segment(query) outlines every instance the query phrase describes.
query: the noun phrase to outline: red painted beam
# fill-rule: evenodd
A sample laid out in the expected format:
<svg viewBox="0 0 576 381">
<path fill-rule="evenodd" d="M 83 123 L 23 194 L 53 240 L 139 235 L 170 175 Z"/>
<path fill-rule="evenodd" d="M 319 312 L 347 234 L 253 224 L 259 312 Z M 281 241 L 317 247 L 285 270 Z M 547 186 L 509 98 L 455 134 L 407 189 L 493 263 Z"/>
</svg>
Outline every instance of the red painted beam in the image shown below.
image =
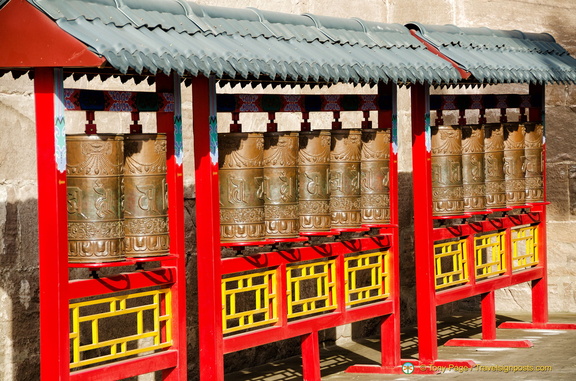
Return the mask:
<svg viewBox="0 0 576 381">
<path fill-rule="evenodd" d="M 71 381 L 110 381 L 123 379 L 164 369 L 176 367 L 178 359 L 178 355 L 177 351 L 168 350 L 154 354 L 116 362 L 106 365 L 99 366 L 71 373 L 70 378 Z"/>
<path fill-rule="evenodd" d="M 68 67 L 100 67 L 106 60 L 90 51 L 85 45 L 64 31 L 51 19 L 28 2 L 24 0 L 11 0 L 0 11 L 0 36 L 4 36 L 0 40 L 0 68 Z"/>
<path fill-rule="evenodd" d="M 376 249 L 385 249 L 391 246 L 391 240 L 390 236 L 376 236 L 378 237 L 362 238 L 349 241 L 337 242 L 282 251 L 265 253 L 242 257 L 228 258 L 222 260 L 222 273 L 227 274 L 256 269 L 258 268 L 275 267 L 285 263 L 297 262 L 315 259 L 327 258 L 352 253 Z"/>
<path fill-rule="evenodd" d="M 176 268 L 172 267 L 166 267 L 166 268 L 144 271 L 125 273 L 112 276 L 94 279 L 76 280 L 70 282 L 70 288 L 68 294 L 69 299 L 74 299 L 93 296 L 102 295 L 115 292 L 131 290 L 142 288 L 155 286 L 170 285 L 176 281 Z"/>
<path fill-rule="evenodd" d="M 365 306 L 347 309 L 345 313 L 334 312 L 315 317 L 288 322 L 286 326 L 275 326 L 246 333 L 229 336 L 224 338 L 224 353 L 229 353 L 277 341 L 304 335 L 313 331 L 317 331 L 371 318 L 391 314 L 394 310 L 391 300 Z"/>
</svg>

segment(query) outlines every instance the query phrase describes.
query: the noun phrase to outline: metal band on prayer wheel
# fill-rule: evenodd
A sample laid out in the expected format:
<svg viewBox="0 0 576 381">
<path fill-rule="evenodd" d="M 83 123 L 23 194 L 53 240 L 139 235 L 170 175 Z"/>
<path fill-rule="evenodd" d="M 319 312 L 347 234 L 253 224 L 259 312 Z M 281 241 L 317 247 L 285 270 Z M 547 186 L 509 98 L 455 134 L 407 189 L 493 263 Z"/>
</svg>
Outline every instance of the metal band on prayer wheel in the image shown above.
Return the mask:
<svg viewBox="0 0 576 381">
<path fill-rule="evenodd" d="M 484 161 L 484 132 L 481 125 L 470 125 L 462 127 L 462 173 L 463 185 L 464 207 L 464 212 L 473 212 L 484 211 L 486 203 L 485 190 Z"/>
<path fill-rule="evenodd" d="M 362 136 L 361 165 L 361 220 L 362 224 L 371 225 L 386 224 L 390 223 L 389 169 L 390 151 L 390 130 L 376 129 L 362 129 Z"/>
<path fill-rule="evenodd" d="M 123 228 L 122 191 L 123 136 L 115 135 L 70 135 L 66 137 L 67 143 L 67 201 L 68 223 L 68 258 L 70 263 L 98 263 L 124 260 L 123 249 L 124 232 Z"/>
<path fill-rule="evenodd" d="M 543 158 L 542 154 L 543 146 L 543 125 L 538 123 L 529 122 L 524 124 L 526 129 L 525 142 L 526 172 L 525 176 L 526 186 L 526 202 L 528 203 L 544 201 L 544 195 L 543 176 L 542 172 L 543 166 Z"/>
<path fill-rule="evenodd" d="M 124 248 L 126 257 L 146 257 L 167 255 L 169 251 L 168 214 L 166 175 L 166 150 L 167 144 L 165 134 L 135 134 L 124 136 L 124 229 L 125 233 Z"/>
<path fill-rule="evenodd" d="M 256 241 L 263 240 L 265 231 L 264 224 L 263 179 L 263 133 L 227 133 L 219 135 L 219 161 L 221 238 L 222 242 L 234 243 Z"/>
<path fill-rule="evenodd" d="M 526 165 L 526 160 L 524 150 L 524 141 L 525 129 L 523 124 L 515 123 L 504 123 L 504 170 L 506 182 L 506 207 L 525 205 L 526 201 L 526 183 L 525 179 Z"/>
<path fill-rule="evenodd" d="M 264 182 L 264 198 L 265 238 L 270 239 L 294 238 L 299 236 L 298 192 L 297 187 L 298 168 L 297 163 L 299 143 L 297 132 L 269 132 L 264 134 L 263 170 Z"/>
<path fill-rule="evenodd" d="M 502 124 L 498 123 L 484 124 L 484 131 L 485 139 L 484 138 L 485 149 L 484 159 L 485 167 L 486 209 L 498 209 L 506 207 L 506 187 L 504 169 L 504 134 Z"/>
<path fill-rule="evenodd" d="M 432 136 L 431 140 L 432 146 L 431 159 L 433 216 L 440 216 L 461 215 L 464 211 L 463 187 L 462 178 L 462 136 L 460 126 L 443 126 L 434 126 L 431 128 Z"/>
<path fill-rule="evenodd" d="M 298 188 L 300 232 L 307 233 L 328 232 L 331 227 L 330 200 L 329 178 L 330 164 L 330 146 L 331 140 L 329 131 L 301 131 L 299 137 L 298 172 Z"/>
<path fill-rule="evenodd" d="M 359 228 L 361 224 L 360 199 L 360 171 L 361 149 L 361 132 L 358 130 L 333 130 L 331 134 L 330 177 L 330 186 L 331 190 L 330 201 L 331 221 L 332 229 L 348 229 Z"/>
</svg>

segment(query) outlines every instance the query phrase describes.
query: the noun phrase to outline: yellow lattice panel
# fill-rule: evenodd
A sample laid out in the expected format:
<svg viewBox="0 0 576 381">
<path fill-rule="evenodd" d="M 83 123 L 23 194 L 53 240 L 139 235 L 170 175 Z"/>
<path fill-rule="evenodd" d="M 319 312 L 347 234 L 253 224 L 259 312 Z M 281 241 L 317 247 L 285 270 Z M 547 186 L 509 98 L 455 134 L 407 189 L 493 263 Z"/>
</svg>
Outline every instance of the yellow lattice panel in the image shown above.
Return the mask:
<svg viewBox="0 0 576 381">
<path fill-rule="evenodd" d="M 171 329 L 172 319 L 171 304 L 171 292 L 169 288 L 149 291 L 73 303 L 69 305 L 71 320 L 71 359 L 70 368 L 76 368 L 121 359 L 146 352 L 150 352 L 172 346 Z"/>
<path fill-rule="evenodd" d="M 277 270 L 267 270 L 222 279 L 223 323 L 223 330 L 224 334 L 242 330 L 247 330 L 276 323 L 278 319 L 277 274 Z"/>
<path fill-rule="evenodd" d="M 349 306 L 380 300 L 389 297 L 390 291 L 389 252 L 385 251 L 351 256 L 345 258 L 346 305 Z"/>
<path fill-rule="evenodd" d="M 336 309 L 337 305 L 336 291 L 335 260 L 325 260 L 323 261 L 296 265 L 287 267 L 287 298 L 288 318 L 294 318 L 332 310 Z"/>
<path fill-rule="evenodd" d="M 434 253 L 436 290 L 469 282 L 467 266 L 467 259 L 466 239 L 434 244 L 435 255 Z"/>
<path fill-rule="evenodd" d="M 512 270 L 520 270 L 535 266 L 538 264 L 538 225 L 530 226 L 512 229 Z"/>
<path fill-rule="evenodd" d="M 495 276 L 500 275 L 506 272 L 505 252 L 505 231 L 474 237 L 476 238 L 474 240 L 476 279 L 483 279 Z"/>
</svg>

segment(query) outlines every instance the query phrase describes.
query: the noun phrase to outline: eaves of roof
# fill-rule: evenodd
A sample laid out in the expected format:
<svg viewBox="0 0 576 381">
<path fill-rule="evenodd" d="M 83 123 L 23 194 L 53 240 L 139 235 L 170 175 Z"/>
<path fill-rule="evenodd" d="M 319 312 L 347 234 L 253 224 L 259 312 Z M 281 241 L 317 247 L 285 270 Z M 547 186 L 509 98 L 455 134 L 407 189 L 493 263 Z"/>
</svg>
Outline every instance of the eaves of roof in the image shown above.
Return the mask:
<svg viewBox="0 0 576 381">
<path fill-rule="evenodd" d="M 239 9 L 205 6 L 181 0 L 28 0 L 57 23 L 59 27 L 88 46 L 92 51 L 106 58 L 109 64 L 122 73 L 134 71 L 140 74 L 169 73 L 173 71 L 183 76 L 214 75 L 218 78 L 331 83 L 375 83 L 380 82 L 411 83 L 423 82 L 436 83 L 453 83 L 461 79 L 457 71 L 447 62 L 427 51 L 424 45 L 412 37 L 404 26 L 397 24 L 388 24 L 307 14 L 303 15 L 286 14 L 249 8 Z"/>
<path fill-rule="evenodd" d="M 576 83 L 576 60 L 547 33 L 526 33 L 516 30 L 509 31 L 484 28 L 460 28 L 453 25 L 446 25 L 440 26 L 411 23 L 406 26 L 416 32 L 416 36 L 425 42 L 430 44 L 449 59 L 455 62 L 463 69 L 471 73 L 476 80 L 482 83 Z"/>
</svg>

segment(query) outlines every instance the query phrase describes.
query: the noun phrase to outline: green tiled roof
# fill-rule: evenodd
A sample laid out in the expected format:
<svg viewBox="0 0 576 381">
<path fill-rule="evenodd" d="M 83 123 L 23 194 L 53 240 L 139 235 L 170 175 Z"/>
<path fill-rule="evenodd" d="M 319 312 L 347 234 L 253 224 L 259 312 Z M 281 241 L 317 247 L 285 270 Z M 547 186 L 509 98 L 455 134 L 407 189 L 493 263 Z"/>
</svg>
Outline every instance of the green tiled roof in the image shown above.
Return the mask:
<svg viewBox="0 0 576 381">
<path fill-rule="evenodd" d="M 485 28 L 460 28 L 453 25 L 436 26 L 411 23 L 406 27 L 416 30 L 418 35 L 460 66 L 471 73 L 478 82 L 487 83 L 576 83 L 576 61 L 563 47 L 556 43 L 551 35 L 543 33 L 526 33 L 516 30 L 510 31 Z"/>
<path fill-rule="evenodd" d="M 27 0 L 54 20 L 65 31 L 85 44 L 96 53 L 104 57 L 111 66 L 122 73 L 133 71 L 142 74 L 169 73 L 173 71 L 183 76 L 214 75 L 220 79 L 237 79 L 332 83 L 375 83 L 379 82 L 412 83 L 451 83 L 460 79 L 458 72 L 446 61 L 432 54 L 401 25 L 370 22 L 358 19 L 346 19 L 309 15 L 296 15 L 252 9 L 235 9 L 200 5 L 180 0 Z"/>
</svg>

